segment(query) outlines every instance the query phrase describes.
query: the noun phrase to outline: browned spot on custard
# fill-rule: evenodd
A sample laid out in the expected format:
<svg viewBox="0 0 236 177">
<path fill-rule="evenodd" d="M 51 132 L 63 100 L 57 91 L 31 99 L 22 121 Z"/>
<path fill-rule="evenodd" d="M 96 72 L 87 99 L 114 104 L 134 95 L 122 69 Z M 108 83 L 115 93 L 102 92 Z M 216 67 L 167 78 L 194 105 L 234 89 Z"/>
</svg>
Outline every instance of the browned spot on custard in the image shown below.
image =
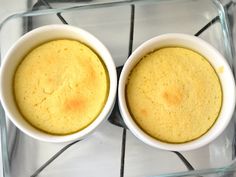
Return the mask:
<svg viewBox="0 0 236 177">
<path fill-rule="evenodd" d="M 81 98 L 71 98 L 73 99 L 69 99 L 64 102 L 64 107 L 66 111 L 75 111 L 80 110 L 80 111 L 84 109 L 85 105 L 85 100 Z"/>
<path fill-rule="evenodd" d="M 140 110 L 141 115 L 146 117 L 148 114 L 147 110 L 144 108 Z"/>
<path fill-rule="evenodd" d="M 183 96 L 182 91 L 179 89 L 175 87 L 172 88 L 168 89 L 166 89 L 163 93 L 163 95 L 162 95 L 164 99 L 166 102 L 167 103 L 170 105 L 175 105 L 175 106 L 180 104 L 182 100 Z"/>
<path fill-rule="evenodd" d="M 48 59 L 47 62 L 49 65 L 53 63 L 52 59 Z"/>
<path fill-rule="evenodd" d="M 54 79 L 53 78 L 49 78 L 47 79 L 48 83 L 53 83 L 54 81 Z"/>
</svg>

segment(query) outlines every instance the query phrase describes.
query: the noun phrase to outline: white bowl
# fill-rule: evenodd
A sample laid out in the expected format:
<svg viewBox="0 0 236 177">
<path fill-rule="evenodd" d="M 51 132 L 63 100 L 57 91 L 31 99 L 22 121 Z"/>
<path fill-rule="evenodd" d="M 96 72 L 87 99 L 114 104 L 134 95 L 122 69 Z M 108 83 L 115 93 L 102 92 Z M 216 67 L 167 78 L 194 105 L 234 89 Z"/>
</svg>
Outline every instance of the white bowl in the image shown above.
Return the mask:
<svg viewBox="0 0 236 177">
<path fill-rule="evenodd" d="M 1 67 L 0 80 L 0 91 L 1 101 L 4 109 L 7 115 L 14 124 L 21 130 L 28 135 L 39 140 L 50 142 L 65 142 L 84 138 L 87 135 L 96 129 L 102 122 L 108 118 L 113 108 L 116 96 L 117 82 L 116 68 L 112 58 L 108 50 L 99 40 L 89 33 L 79 28 L 67 25 L 47 25 L 49 26 L 44 26 L 31 31 L 20 38 L 10 49 L 7 53 L 4 59 Z M 72 39 L 77 40 L 85 44 L 95 51 L 100 57 L 103 61 L 106 66 L 108 73 L 110 84 L 109 92 L 108 96 L 107 101 L 102 111 L 96 119 L 87 127 L 75 133 L 67 135 L 59 136 L 61 135 L 54 135 L 43 132 L 35 128 L 31 125 L 23 118 L 18 109 L 15 102 L 12 88 L 14 75 L 16 69 L 18 65 L 26 54 L 32 49 L 42 43 L 56 39 Z"/>
<path fill-rule="evenodd" d="M 132 54 L 128 59 L 123 68 L 121 75 L 120 75 L 118 92 L 119 106 L 122 116 L 126 124 L 129 129 L 134 135 L 145 143 L 151 146 L 162 149 L 166 150 L 177 151 L 183 151 L 192 150 L 203 146 L 209 143 L 219 136 L 224 130 L 230 121 L 234 110 L 235 104 L 235 84 L 233 75 L 229 66 L 227 62 L 221 54 L 214 48 L 209 44 L 203 40 L 197 37 L 189 35 L 183 34 L 177 34 L 166 34 L 155 37 L 147 41 L 138 47 Z M 141 58 L 147 54 L 159 48 L 167 47 L 168 46 L 177 46 L 187 48 L 197 52 L 204 56 L 212 65 L 216 69 L 222 67 L 224 68 L 224 71 L 218 74 L 222 87 L 223 97 L 223 101 L 221 110 L 218 119 L 209 131 L 199 138 L 195 140 L 185 143 L 179 144 L 175 144 L 162 142 L 150 136 L 143 131 L 135 122 L 132 118 L 127 107 L 125 96 L 125 86 L 129 75 L 134 66 L 138 63 Z"/>
</svg>

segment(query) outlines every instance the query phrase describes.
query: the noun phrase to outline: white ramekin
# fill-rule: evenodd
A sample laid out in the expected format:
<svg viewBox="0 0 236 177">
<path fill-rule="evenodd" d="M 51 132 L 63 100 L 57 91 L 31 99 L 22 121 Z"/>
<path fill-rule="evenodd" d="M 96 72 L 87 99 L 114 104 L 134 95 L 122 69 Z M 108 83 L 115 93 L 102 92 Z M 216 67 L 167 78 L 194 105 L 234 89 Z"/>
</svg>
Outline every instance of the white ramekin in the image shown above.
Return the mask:
<svg viewBox="0 0 236 177">
<path fill-rule="evenodd" d="M 50 142 L 66 142 L 74 140 L 82 139 L 87 135 L 95 130 L 103 121 L 107 119 L 111 112 L 113 108 L 116 96 L 117 82 L 116 68 L 113 60 L 107 48 L 95 37 L 89 33 L 79 28 L 67 25 L 48 25 L 33 30 L 29 32 L 20 38 L 9 50 L 5 56 L 1 67 L 0 76 L 0 90 L 1 102 L 4 109 L 7 115 L 14 124 L 21 130 L 28 135 L 39 140 Z M 13 92 L 13 80 L 15 71 L 18 65 L 26 54 L 32 49 L 42 43 L 57 39 L 72 39 L 77 40 L 85 44 L 95 51 L 100 57 L 103 61 L 108 71 L 110 86 L 107 101 L 102 111 L 96 119 L 87 127 L 78 132 L 72 134 L 60 136 L 61 135 L 54 135 L 43 132 L 35 128 L 31 125 L 23 118 L 18 109 L 15 102 Z"/>
<path fill-rule="evenodd" d="M 228 124 L 232 116 L 234 110 L 235 104 L 235 84 L 233 75 L 229 66 L 227 62 L 223 56 L 214 48 L 209 44 L 203 40 L 197 37 L 189 35 L 173 33 L 174 34 L 166 34 L 155 37 L 147 41 L 138 47 L 132 54 L 128 59 L 123 68 L 119 81 L 118 95 L 120 112 L 126 124 L 129 129 L 134 135 L 145 143 L 151 146 L 162 149 L 166 150 L 177 151 L 183 151 L 192 150 L 203 146 L 209 143 L 219 136 L 224 130 Z M 221 110 L 218 119 L 209 131 L 199 138 L 195 140 L 186 143 L 176 144 L 162 142 L 150 136 L 143 131 L 135 122 L 132 118 L 127 107 L 125 95 L 125 89 L 128 77 L 130 73 L 133 68 L 139 61 L 142 57 L 151 52 L 159 48 L 167 47 L 168 46 L 177 46 L 187 48 L 197 52 L 204 56 L 211 64 L 215 68 L 216 72 L 218 68 L 223 68 L 224 72 L 219 72 L 218 74 L 222 87 L 223 97 L 223 101 Z"/>
</svg>

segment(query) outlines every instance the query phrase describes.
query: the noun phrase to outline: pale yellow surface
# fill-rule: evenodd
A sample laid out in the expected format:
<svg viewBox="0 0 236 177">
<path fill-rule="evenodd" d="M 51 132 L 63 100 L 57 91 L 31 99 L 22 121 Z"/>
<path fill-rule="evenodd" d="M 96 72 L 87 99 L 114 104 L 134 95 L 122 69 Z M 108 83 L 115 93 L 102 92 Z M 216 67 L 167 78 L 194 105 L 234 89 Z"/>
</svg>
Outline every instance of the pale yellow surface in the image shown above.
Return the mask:
<svg viewBox="0 0 236 177">
<path fill-rule="evenodd" d="M 17 69 L 14 82 L 14 88 L 15 98 L 19 108 L 24 117 L 34 126 L 39 129 L 54 134 L 67 134 L 81 130 L 93 122 L 101 111 L 107 99 L 109 83 L 106 69 L 97 55 L 89 48 L 80 42 L 71 40 L 55 40 L 43 44 L 32 50 L 24 59 Z"/>
<path fill-rule="evenodd" d="M 199 137 L 208 131 L 214 123 L 217 118 L 221 108 L 222 98 L 222 92 L 220 83 L 217 75 L 215 71 L 205 58 L 197 53 L 187 49 L 175 47 L 166 47 L 153 52 L 144 57 L 134 68 L 131 73 L 127 82 L 126 93 L 128 105 L 134 119 L 143 130 L 153 137 L 162 141 L 174 143 L 181 143 L 193 140 Z"/>
</svg>

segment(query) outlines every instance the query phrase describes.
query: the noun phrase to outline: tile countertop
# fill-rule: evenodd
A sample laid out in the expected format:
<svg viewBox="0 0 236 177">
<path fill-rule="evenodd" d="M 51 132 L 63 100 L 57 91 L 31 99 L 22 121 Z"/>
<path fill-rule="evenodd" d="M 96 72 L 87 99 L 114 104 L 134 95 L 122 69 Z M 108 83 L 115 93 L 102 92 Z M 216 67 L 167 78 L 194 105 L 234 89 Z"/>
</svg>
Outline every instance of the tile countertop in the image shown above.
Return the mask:
<svg viewBox="0 0 236 177">
<path fill-rule="evenodd" d="M 22 12 L 27 11 L 27 7 L 31 7 L 36 1 L 35 0 L 29 1 L 31 0 L 21 0 L 20 2 L 16 0 L 0 0 L 0 22 L 2 21 L 8 16 L 15 13 L 16 12 Z M 228 12 L 229 16 L 229 19 L 231 27 L 233 39 L 232 42 L 233 40 L 234 45 L 236 45 L 236 39 L 235 41 L 236 33 L 236 28 L 234 24 L 236 20 L 236 12 L 235 10 L 236 6 L 234 6 L 230 8 Z M 1 177 L 3 176 L 2 162 L 0 159 L 0 176 Z M 131 137 L 132 142 L 131 140 L 129 143 L 139 143 L 135 141 L 137 140 Z M 21 33 L 16 31 L 15 30 L 15 34 L 18 35 Z M 0 40 L 4 37 L 5 39 L 5 36 L 0 36 Z M 0 152 L 0 158 L 1 160 L 2 159 L 2 155 Z M 104 2 L 110 1 L 112 0 L 103 0 Z M 226 3 L 230 0 L 228 0 L 222 1 Z M 10 41 L 11 39 L 11 37 L 8 36 Z M 194 160 L 192 160 L 193 162 L 194 164 Z M 236 2 L 236 0 L 235 0 L 235 4 Z M 13 26 L 15 25 L 13 24 L 12 24 Z M 193 157 L 192 157 L 193 159 L 195 158 Z M 199 157 L 194 157 L 197 158 Z M 99 2 L 101 2 L 100 0 Z M 236 64 L 235 62 L 234 64 Z M 186 155 L 188 155 L 187 153 Z M 203 155 L 202 157 L 204 157 Z M 163 163 L 165 163 L 164 161 Z M 129 137 L 129 134 L 128 135 Z"/>
</svg>

